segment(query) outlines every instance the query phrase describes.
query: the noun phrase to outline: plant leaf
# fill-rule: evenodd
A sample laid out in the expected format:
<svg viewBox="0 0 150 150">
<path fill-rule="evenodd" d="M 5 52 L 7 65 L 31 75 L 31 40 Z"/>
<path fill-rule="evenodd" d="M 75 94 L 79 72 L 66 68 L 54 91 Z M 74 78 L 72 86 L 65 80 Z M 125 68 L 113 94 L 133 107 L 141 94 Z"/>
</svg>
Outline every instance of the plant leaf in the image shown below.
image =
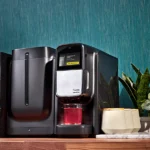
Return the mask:
<svg viewBox="0 0 150 150">
<path fill-rule="evenodd" d="M 149 112 L 150 108 L 150 100 L 145 100 L 144 104 L 143 102 L 141 106 L 143 110 L 148 110 Z"/>
<path fill-rule="evenodd" d="M 120 81 L 127 91 L 133 103 L 135 108 L 137 108 L 136 98 L 133 93 L 131 89 L 128 85 L 123 79 L 119 77 L 119 81 Z"/>
<path fill-rule="evenodd" d="M 142 72 L 141 74 L 140 69 L 138 69 L 135 65 L 131 63 L 132 68 L 133 68 L 136 73 L 142 75 Z"/>
<path fill-rule="evenodd" d="M 128 85 L 132 91 L 136 99 L 137 99 L 137 93 L 135 87 L 134 89 L 134 84 L 130 77 L 129 77 L 124 73 L 122 73 L 122 78 Z"/>
<path fill-rule="evenodd" d="M 136 89 L 138 89 L 138 88 L 142 74 L 140 71 L 140 69 L 138 69 L 135 65 L 131 63 L 131 65 L 133 69 L 137 74 L 138 76 L 136 80 Z"/>
<path fill-rule="evenodd" d="M 128 78 L 132 81 L 133 85 L 133 87 L 136 91 L 136 85 L 130 77 Z"/>
<path fill-rule="evenodd" d="M 137 91 L 137 104 L 139 109 L 141 109 L 141 106 L 142 104 L 145 100 L 146 99 L 148 98 L 148 93 L 150 81 L 150 76 L 149 71 L 147 68 L 146 70 L 142 76 L 141 77 L 140 83 L 138 88 Z"/>
</svg>

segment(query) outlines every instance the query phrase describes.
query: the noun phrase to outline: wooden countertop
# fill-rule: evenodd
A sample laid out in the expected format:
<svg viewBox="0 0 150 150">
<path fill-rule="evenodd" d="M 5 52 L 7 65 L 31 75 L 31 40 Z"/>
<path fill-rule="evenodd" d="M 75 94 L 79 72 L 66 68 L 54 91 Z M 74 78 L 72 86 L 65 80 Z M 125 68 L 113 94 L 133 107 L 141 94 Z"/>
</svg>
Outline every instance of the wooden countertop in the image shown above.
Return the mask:
<svg viewBox="0 0 150 150">
<path fill-rule="evenodd" d="M 65 138 L 0 138 L 0 150 L 112 150 L 110 149 L 117 150 L 122 150 L 126 149 L 133 150 L 150 150 L 150 139 L 105 139 L 85 138 L 76 138 L 71 139 Z"/>
</svg>

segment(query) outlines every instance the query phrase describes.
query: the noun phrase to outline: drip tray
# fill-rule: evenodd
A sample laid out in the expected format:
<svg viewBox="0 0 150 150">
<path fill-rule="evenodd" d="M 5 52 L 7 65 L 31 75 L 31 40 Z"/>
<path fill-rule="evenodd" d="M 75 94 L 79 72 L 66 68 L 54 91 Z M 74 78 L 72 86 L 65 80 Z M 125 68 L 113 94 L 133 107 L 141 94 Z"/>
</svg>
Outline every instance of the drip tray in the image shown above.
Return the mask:
<svg viewBox="0 0 150 150">
<path fill-rule="evenodd" d="M 56 128 L 56 133 L 59 135 L 91 135 L 92 133 L 92 125 L 87 125 L 83 124 L 81 125 L 57 125 Z"/>
</svg>

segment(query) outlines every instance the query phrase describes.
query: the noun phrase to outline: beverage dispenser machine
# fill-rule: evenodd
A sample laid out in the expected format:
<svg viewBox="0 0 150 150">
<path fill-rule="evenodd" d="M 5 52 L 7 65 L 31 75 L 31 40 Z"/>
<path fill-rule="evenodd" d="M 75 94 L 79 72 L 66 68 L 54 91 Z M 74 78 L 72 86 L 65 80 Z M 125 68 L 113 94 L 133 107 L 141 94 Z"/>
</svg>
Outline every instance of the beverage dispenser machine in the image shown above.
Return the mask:
<svg viewBox="0 0 150 150">
<path fill-rule="evenodd" d="M 10 136 L 41 136 L 52 135 L 54 127 L 53 125 L 54 121 L 54 91 L 55 69 L 55 49 L 48 47 L 36 47 L 32 48 L 28 48 L 18 49 L 13 50 L 12 58 L 11 81 L 10 80 L 11 85 L 9 101 L 9 106 L 10 106 L 8 114 L 7 125 L 7 134 Z"/>
<path fill-rule="evenodd" d="M 92 136 L 100 133 L 101 119 L 101 110 L 106 107 L 119 107 L 118 86 L 118 59 L 102 51 L 90 46 L 84 44 L 78 43 L 70 44 L 62 45 L 57 48 L 56 75 L 56 86 L 55 109 L 55 126 L 54 133 L 59 136 L 75 136 L 79 137 L 86 136 Z"/>
</svg>

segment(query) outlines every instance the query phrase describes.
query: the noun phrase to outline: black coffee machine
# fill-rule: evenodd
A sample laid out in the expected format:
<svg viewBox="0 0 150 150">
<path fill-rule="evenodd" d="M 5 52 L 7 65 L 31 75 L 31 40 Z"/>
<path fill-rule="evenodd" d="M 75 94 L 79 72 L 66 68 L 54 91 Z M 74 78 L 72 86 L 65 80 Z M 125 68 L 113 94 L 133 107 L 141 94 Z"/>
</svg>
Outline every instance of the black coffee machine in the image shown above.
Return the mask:
<svg viewBox="0 0 150 150">
<path fill-rule="evenodd" d="M 7 111 L 7 107 L 8 91 L 8 84 L 9 74 L 9 70 L 11 59 L 11 55 L 1 52 L 0 53 L 0 137 L 2 137 L 6 136 L 6 125 Z"/>
<path fill-rule="evenodd" d="M 34 47 L 36 48 L 14 49 L 12 55 L 12 65 L 11 82 L 10 80 L 11 85 L 9 103 L 10 108 L 9 109 L 7 123 L 7 134 L 10 136 L 28 136 L 33 135 L 31 136 L 37 135 L 44 136 L 53 134 L 54 114 L 54 91 L 55 69 L 55 50 L 51 48 L 47 47 Z"/>
<path fill-rule="evenodd" d="M 57 62 L 56 75 L 56 87 L 55 110 L 55 128 L 54 133 L 59 136 L 71 136 L 84 137 L 93 136 L 101 132 L 101 109 L 108 107 L 119 107 L 118 84 L 118 59 L 104 52 L 97 49 L 81 43 L 73 44 L 62 45 L 57 48 L 57 59 L 56 64 Z"/>
</svg>

